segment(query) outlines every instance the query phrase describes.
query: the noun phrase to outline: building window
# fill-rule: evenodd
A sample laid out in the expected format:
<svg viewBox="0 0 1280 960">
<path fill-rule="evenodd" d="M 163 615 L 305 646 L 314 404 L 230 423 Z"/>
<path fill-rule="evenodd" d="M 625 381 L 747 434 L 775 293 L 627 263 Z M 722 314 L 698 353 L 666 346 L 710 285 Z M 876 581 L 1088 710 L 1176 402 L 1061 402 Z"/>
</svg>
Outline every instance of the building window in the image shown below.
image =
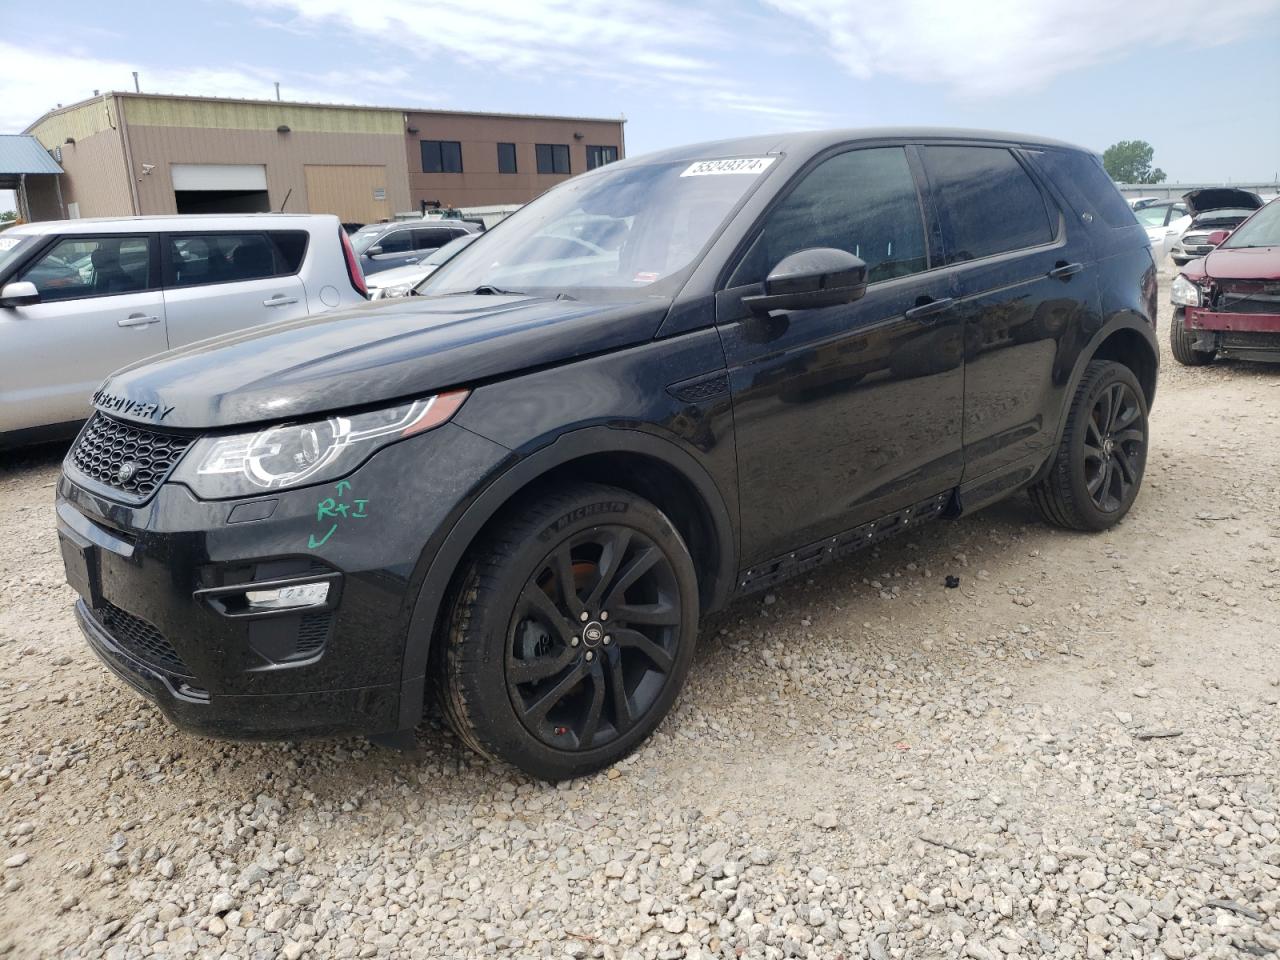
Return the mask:
<svg viewBox="0 0 1280 960">
<path fill-rule="evenodd" d="M 587 169 L 592 169 L 610 163 L 615 162 L 619 159 L 617 146 L 597 146 L 587 145 L 586 150 Z"/>
<path fill-rule="evenodd" d="M 421 147 L 422 169 L 424 173 L 462 173 L 463 169 L 460 143 L 456 141 L 442 141 L 424 140 L 420 142 Z"/>
<path fill-rule="evenodd" d="M 514 143 L 497 143 L 498 167 L 499 173 L 504 174 L 513 174 L 517 173 L 516 147 Z"/>
<path fill-rule="evenodd" d="M 565 144 L 536 144 L 536 155 L 537 173 L 542 174 L 570 174 L 569 146 Z"/>
</svg>

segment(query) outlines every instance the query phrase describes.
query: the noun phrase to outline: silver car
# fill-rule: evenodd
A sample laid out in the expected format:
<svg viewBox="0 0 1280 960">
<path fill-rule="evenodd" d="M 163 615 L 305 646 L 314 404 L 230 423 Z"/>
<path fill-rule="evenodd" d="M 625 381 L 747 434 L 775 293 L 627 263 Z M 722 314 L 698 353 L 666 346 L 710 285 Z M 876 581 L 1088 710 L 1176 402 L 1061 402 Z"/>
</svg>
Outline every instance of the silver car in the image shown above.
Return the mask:
<svg viewBox="0 0 1280 960">
<path fill-rule="evenodd" d="M 71 433 L 90 411 L 90 397 L 109 373 L 149 356 L 222 333 L 366 302 L 364 282 L 356 257 L 335 216 L 282 214 L 156 217 L 43 222 L 15 227 L 0 234 L 0 448 Z"/>
</svg>

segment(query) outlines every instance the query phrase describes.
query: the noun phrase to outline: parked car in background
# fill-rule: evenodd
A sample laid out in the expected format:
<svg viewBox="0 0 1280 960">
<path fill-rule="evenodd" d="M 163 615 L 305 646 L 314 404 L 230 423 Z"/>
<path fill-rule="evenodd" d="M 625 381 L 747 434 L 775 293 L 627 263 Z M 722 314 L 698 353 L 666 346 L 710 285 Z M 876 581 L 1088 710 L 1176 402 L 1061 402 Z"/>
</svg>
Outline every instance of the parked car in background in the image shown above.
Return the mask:
<svg viewBox="0 0 1280 960">
<path fill-rule="evenodd" d="M 1280 362 L 1280 200 L 1273 200 L 1230 232 L 1223 230 L 1209 236 L 1214 248 L 1207 256 L 1191 261 L 1174 281 L 1170 292 L 1175 309 L 1170 334 L 1172 353 L 1182 365 L 1200 366 L 1222 357 Z"/>
<path fill-rule="evenodd" d="M 366 279 L 370 300 L 388 299 L 410 295 L 418 284 L 463 249 L 484 234 L 472 233 L 461 235 L 430 254 L 418 263 L 381 271 Z"/>
<path fill-rule="evenodd" d="M 91 410 L 91 397 L 107 374 L 146 357 L 216 335 L 365 302 L 364 281 L 350 245 L 335 216 L 261 214 L 257 215 L 158 217 L 40 222 L 12 228 L 0 236 L 0 447 L 71 434 Z"/>
<path fill-rule="evenodd" d="M 1181 236 L 1172 246 L 1170 253 L 1176 265 L 1184 266 L 1192 259 L 1206 255 L 1214 249 L 1213 236 L 1233 229 L 1264 205 L 1258 194 L 1234 188 L 1203 188 L 1186 193 L 1183 198 L 1193 219 Z"/>
<path fill-rule="evenodd" d="M 1176 241 L 1192 221 L 1186 202 L 1170 201 L 1155 201 L 1135 208 L 1135 215 L 1139 223 L 1143 225 L 1151 242 L 1157 263 L 1162 263 L 1169 254 Z"/>
<path fill-rule="evenodd" d="M 76 613 L 92 649 L 181 726 L 210 735 L 275 738 L 354 731 L 412 742 L 428 689 L 465 744 L 547 780 L 583 775 L 625 757 L 663 721 L 693 663 L 700 618 L 732 601 L 940 518 L 961 516 L 1027 488 L 1046 521 L 1074 530 L 1109 530 L 1127 514 L 1142 484 L 1157 371 L 1156 272 L 1147 238 L 1094 154 L 1041 138 L 935 129 L 874 129 L 763 136 L 677 148 L 592 169 L 550 189 L 428 277 L 418 296 L 198 344 L 113 375 L 63 469 L 56 507 L 68 579 L 81 596 Z M 127 430 L 159 440 L 142 485 L 124 458 L 98 455 L 101 440 Z M 147 413 L 154 404 L 175 411 L 163 424 Z"/>
<path fill-rule="evenodd" d="M 469 221 L 436 218 L 429 220 L 420 220 L 373 224 L 363 227 L 352 236 L 353 247 L 360 258 L 361 268 L 366 276 L 396 267 L 419 263 L 426 255 L 463 235 L 481 232 L 483 227 Z"/>
</svg>

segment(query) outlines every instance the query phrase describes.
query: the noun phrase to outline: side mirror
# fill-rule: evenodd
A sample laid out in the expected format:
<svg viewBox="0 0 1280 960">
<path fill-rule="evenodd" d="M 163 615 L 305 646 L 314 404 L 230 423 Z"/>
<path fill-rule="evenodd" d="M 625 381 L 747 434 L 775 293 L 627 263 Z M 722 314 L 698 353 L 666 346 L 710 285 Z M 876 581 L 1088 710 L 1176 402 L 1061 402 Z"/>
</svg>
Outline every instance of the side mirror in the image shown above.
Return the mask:
<svg viewBox="0 0 1280 960">
<path fill-rule="evenodd" d="M 371 257 L 382 254 L 383 253 L 383 249 L 381 245 L 376 245 L 369 248 L 365 251 L 365 255 Z"/>
<path fill-rule="evenodd" d="M 1212 246 L 1217 247 L 1229 237 L 1231 232 L 1230 230 L 1216 230 L 1208 234 L 1205 242 Z"/>
<path fill-rule="evenodd" d="M 862 259 L 848 252 L 833 248 L 811 248 L 794 253 L 781 260 L 764 281 L 765 294 L 745 297 L 742 302 L 754 313 L 767 314 L 771 311 L 823 307 L 853 302 L 865 295 L 867 267 Z"/>
<path fill-rule="evenodd" d="M 18 281 L 6 284 L 0 291 L 0 307 L 18 307 L 36 303 L 40 300 L 39 292 L 35 284 L 28 281 Z"/>
</svg>

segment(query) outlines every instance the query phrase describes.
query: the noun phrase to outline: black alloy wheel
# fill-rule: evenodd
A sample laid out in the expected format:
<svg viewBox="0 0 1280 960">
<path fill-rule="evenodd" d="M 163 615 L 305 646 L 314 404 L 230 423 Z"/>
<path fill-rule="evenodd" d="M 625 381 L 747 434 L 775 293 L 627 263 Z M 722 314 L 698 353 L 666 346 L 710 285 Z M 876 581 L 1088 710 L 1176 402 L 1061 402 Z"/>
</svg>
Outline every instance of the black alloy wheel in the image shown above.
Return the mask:
<svg viewBox="0 0 1280 960">
<path fill-rule="evenodd" d="M 682 617 L 675 573 L 670 561 L 651 538 L 627 526 L 598 526 L 565 540 L 541 561 L 519 596 L 509 627 L 505 669 L 508 691 L 521 723 L 544 744 L 562 750 L 583 750 L 604 745 L 626 733 L 653 706 L 673 670 Z"/>
<path fill-rule="evenodd" d="M 625 756 L 658 726 L 675 701 L 693 658 L 699 613 L 698 576 L 684 540 L 669 519 L 652 503 L 627 490 L 583 482 L 552 493 L 533 494 L 508 508 L 494 521 L 492 533 L 473 549 L 454 587 L 446 630 L 435 645 L 437 698 L 453 730 L 478 753 L 506 761 L 542 779 L 560 780 L 593 772 Z"/>
<path fill-rule="evenodd" d="M 1132 491 L 1141 481 L 1141 464 L 1145 458 L 1146 435 L 1144 410 L 1131 386 L 1123 382 L 1113 382 L 1098 394 L 1089 416 L 1083 448 L 1085 465 L 1086 485 L 1094 505 L 1103 513 L 1113 513 L 1132 500 Z"/>
<path fill-rule="evenodd" d="M 1148 446 L 1147 402 L 1145 393 L 1132 369 L 1118 362 L 1106 360 L 1090 360 L 1073 394 L 1059 443 L 1041 478 L 1029 488 L 1030 497 L 1046 520 L 1058 526 L 1075 530 L 1101 531 L 1117 524 L 1127 513 L 1138 495 L 1144 473 Z"/>
</svg>

